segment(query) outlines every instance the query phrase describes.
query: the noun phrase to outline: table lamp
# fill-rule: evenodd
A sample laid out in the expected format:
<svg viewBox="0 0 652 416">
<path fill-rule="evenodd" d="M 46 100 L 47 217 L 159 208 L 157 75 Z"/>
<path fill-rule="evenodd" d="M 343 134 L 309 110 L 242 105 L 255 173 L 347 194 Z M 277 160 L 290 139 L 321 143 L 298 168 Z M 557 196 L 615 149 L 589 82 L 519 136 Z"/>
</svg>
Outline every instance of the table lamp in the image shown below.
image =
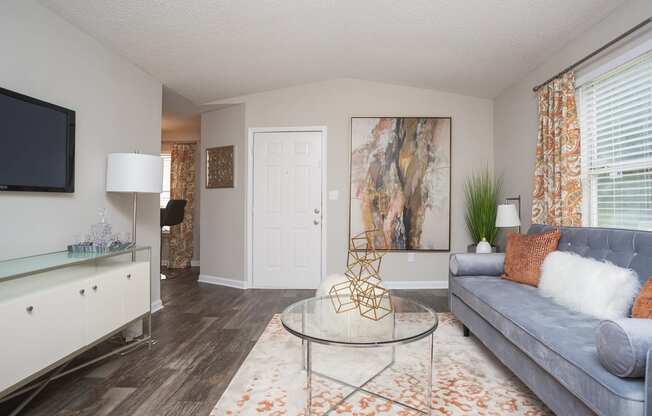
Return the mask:
<svg viewBox="0 0 652 416">
<path fill-rule="evenodd" d="M 132 246 L 136 245 L 137 193 L 156 193 L 160 194 L 162 191 L 163 161 L 161 157 L 157 155 L 153 155 L 136 153 L 112 153 L 107 156 L 106 189 L 107 192 L 114 192 L 133 193 Z M 134 252 L 131 257 L 135 256 Z"/>
<path fill-rule="evenodd" d="M 497 209 L 496 224 L 495 222 L 496 227 L 501 228 L 515 227 L 519 227 L 519 234 L 520 232 L 520 224 L 521 226 L 519 215 L 516 206 L 512 204 L 502 204 L 498 205 Z"/>
</svg>

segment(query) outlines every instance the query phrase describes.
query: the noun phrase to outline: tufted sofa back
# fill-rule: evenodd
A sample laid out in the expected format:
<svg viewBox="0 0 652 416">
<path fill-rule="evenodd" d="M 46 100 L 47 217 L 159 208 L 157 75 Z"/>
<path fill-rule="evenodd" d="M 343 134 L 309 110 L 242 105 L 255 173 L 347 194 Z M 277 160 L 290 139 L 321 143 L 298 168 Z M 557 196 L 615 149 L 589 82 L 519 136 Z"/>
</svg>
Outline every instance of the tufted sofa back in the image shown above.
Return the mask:
<svg viewBox="0 0 652 416">
<path fill-rule="evenodd" d="M 604 228 L 580 227 L 559 227 L 561 232 L 558 250 L 574 252 L 582 256 L 602 260 L 606 260 L 621 267 L 630 268 L 637 272 L 642 285 L 652 274 L 652 232 Z M 557 228 L 549 225 L 533 224 L 528 231 L 530 235 L 552 230 Z"/>
</svg>

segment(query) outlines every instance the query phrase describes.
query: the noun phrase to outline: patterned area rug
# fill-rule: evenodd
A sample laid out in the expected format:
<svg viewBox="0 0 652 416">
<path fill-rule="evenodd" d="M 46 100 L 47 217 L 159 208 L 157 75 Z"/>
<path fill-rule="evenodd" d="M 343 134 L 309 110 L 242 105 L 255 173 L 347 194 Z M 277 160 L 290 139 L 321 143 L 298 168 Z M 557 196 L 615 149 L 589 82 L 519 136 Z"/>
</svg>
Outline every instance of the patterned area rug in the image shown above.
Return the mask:
<svg viewBox="0 0 652 416">
<path fill-rule="evenodd" d="M 463 338 L 460 324 L 450 313 L 439 314 L 439 326 L 435 333 L 435 345 L 432 398 L 432 414 L 449 416 L 464 415 L 494 416 L 499 415 L 539 416 L 553 414 L 525 386 L 473 337 Z M 213 410 L 210 416 L 260 415 L 279 416 L 306 416 L 306 373 L 303 369 L 301 340 L 285 331 L 277 314 L 271 321 Z M 428 372 L 429 343 L 427 339 L 396 348 L 394 364 L 366 386 L 366 389 L 400 401 L 416 408 L 425 408 L 425 388 Z M 352 389 L 315 374 L 312 379 L 313 391 L 312 415 L 319 415 L 335 406 L 329 414 L 360 416 L 410 416 L 418 413 L 367 393 L 359 392 L 339 403 Z M 337 348 L 316 345 L 312 353 L 315 370 L 354 385 L 358 385 L 383 368 L 393 356 L 390 348 L 363 349 Z"/>
</svg>

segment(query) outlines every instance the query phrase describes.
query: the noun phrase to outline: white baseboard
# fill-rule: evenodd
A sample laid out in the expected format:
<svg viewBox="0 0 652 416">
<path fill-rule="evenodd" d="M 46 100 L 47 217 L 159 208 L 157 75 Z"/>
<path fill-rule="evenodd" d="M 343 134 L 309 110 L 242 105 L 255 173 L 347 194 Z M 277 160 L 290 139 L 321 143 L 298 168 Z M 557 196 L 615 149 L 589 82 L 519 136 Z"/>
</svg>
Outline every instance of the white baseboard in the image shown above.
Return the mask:
<svg viewBox="0 0 652 416">
<path fill-rule="evenodd" d="M 313 287 L 297 286 L 274 286 L 258 285 L 253 288 L 257 289 L 261 289 L 280 290 L 315 290 L 317 289 Z"/>
<path fill-rule="evenodd" d="M 386 288 L 391 289 L 448 289 L 448 280 L 425 280 L 423 281 L 383 281 L 382 283 Z"/>
<path fill-rule="evenodd" d="M 162 302 L 159 298 L 159 300 L 152 302 L 151 307 L 151 312 L 154 313 L 160 311 L 164 307 Z"/>
<path fill-rule="evenodd" d="M 191 260 L 191 267 L 199 267 L 200 265 L 200 261 L 198 260 Z M 168 265 L 168 261 L 166 260 L 162 260 L 161 263 L 161 265 L 167 267 Z"/>
<path fill-rule="evenodd" d="M 448 280 L 425 280 L 423 281 L 383 281 L 384 286 L 389 289 L 448 289 Z M 200 282 L 206 283 L 241 289 L 249 289 L 249 282 L 233 279 L 202 274 L 200 274 L 198 280 Z M 258 287 L 264 289 L 264 287 Z"/>
<path fill-rule="evenodd" d="M 198 281 L 205 283 L 218 285 L 235 288 L 242 289 L 246 289 L 249 287 L 248 282 L 239 280 L 221 277 L 214 276 L 203 274 L 199 274 Z"/>
</svg>

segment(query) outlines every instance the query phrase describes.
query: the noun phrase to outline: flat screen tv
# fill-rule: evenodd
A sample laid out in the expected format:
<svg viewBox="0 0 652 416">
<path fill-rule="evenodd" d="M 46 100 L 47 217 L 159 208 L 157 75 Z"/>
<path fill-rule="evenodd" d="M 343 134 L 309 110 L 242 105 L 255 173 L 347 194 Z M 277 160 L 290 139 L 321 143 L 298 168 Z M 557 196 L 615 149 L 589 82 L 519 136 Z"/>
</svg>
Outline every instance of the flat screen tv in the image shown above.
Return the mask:
<svg viewBox="0 0 652 416">
<path fill-rule="evenodd" d="M 75 115 L 74 111 L 11 91 L 0 88 L 0 191 L 74 192 Z"/>
</svg>

